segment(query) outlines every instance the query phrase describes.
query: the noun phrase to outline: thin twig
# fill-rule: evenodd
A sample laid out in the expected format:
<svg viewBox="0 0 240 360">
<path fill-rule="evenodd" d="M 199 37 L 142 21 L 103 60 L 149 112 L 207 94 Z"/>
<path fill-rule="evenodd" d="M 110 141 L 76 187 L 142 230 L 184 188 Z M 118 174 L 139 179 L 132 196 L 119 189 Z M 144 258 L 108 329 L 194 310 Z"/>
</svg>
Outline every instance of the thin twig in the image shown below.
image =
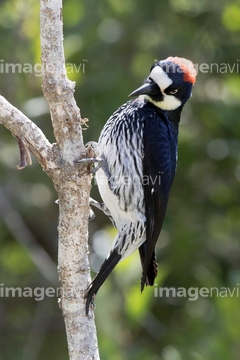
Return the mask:
<svg viewBox="0 0 240 360">
<path fill-rule="evenodd" d="M 24 222 L 22 216 L 12 207 L 11 201 L 0 186 L 0 215 L 6 224 L 8 228 L 14 237 L 27 251 L 31 259 L 35 265 L 44 277 L 52 284 L 58 284 L 57 277 L 56 266 L 53 261 L 45 250 L 45 249 L 40 246 L 29 229 Z"/>
</svg>

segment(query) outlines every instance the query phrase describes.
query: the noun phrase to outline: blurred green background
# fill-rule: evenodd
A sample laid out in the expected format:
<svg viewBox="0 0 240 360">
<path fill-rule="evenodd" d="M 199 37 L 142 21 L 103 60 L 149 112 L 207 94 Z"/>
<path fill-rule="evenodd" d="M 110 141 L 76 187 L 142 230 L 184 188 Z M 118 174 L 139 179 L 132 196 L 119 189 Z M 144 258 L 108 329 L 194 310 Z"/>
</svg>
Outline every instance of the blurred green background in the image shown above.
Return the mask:
<svg viewBox="0 0 240 360">
<path fill-rule="evenodd" d="M 128 94 L 142 83 L 155 59 L 163 59 L 170 55 L 190 58 L 198 67 L 205 64 L 199 72 L 192 98 L 184 108 L 180 128 L 178 169 L 170 198 L 166 219 L 157 247 L 159 274 L 154 288 L 148 288 L 140 295 L 141 267 L 137 253 L 118 265 L 99 292 L 96 301 L 96 318 L 101 358 L 105 360 L 238 360 L 240 351 L 240 104 L 240 2 L 231 0 L 212 1 L 202 0 L 141 1 L 127 0 L 84 1 L 70 0 L 64 2 L 64 45 L 69 78 L 76 81 L 76 99 L 83 116 L 89 118 L 89 127 L 84 133 L 84 141 L 97 140 L 104 123 L 114 110 L 128 99 Z M 55 203 L 57 196 L 50 181 L 33 158 L 33 165 L 20 172 L 16 168 L 18 161 L 17 141 L 1 125 L 0 141 L 0 360 L 67 360 L 67 348 L 62 317 L 56 298 L 46 298 L 42 301 L 36 301 L 31 297 L 3 297 L 1 291 L 7 287 L 57 287 L 57 225 L 58 209 Z M 39 3 L 32 0 L 0 0 L 0 93 L 33 120 L 44 132 L 50 140 L 54 142 L 47 104 L 42 96 L 40 70 Z M 97 212 L 97 221 L 90 224 L 90 259 L 94 275 L 110 248 L 115 232 L 110 223 L 101 213 Z M 217 288 L 222 296 L 200 297 L 195 302 L 186 297 L 155 297 L 159 287 Z M 98 198 L 97 188 L 93 183 L 92 196 Z M 13 71 L 6 65 L 10 63 L 20 65 Z M 226 287 L 235 292 L 226 296 Z"/>
</svg>

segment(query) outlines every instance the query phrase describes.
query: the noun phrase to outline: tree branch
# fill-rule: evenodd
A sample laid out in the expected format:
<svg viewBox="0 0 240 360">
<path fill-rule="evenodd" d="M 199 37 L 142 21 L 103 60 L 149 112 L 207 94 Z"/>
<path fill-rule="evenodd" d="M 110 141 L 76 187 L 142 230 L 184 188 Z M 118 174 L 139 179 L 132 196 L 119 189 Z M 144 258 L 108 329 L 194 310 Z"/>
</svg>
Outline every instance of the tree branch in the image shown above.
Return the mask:
<svg viewBox="0 0 240 360">
<path fill-rule="evenodd" d="M 80 111 L 76 104 L 74 97 L 74 83 L 69 80 L 66 75 L 63 47 L 62 18 L 62 0 L 41 0 L 40 10 L 41 44 L 42 60 L 43 92 L 49 104 L 52 123 L 57 144 L 50 144 L 40 129 L 18 110 L 8 103 L 4 98 L 0 97 L 0 123 L 10 130 L 18 140 L 20 149 L 20 167 L 24 167 L 29 160 L 28 149 L 34 154 L 45 171 L 52 179 L 59 196 L 59 223 L 58 230 L 59 238 L 58 271 L 62 289 L 60 304 L 63 312 L 66 330 L 70 360 L 99 360 L 97 338 L 93 311 L 87 318 L 85 314 L 85 301 L 84 297 L 86 289 L 90 282 L 90 272 L 88 260 L 88 233 L 89 199 L 91 184 L 91 178 L 86 164 L 77 164 L 75 161 L 85 154 L 85 149 L 82 136 L 81 121 Z"/>
<path fill-rule="evenodd" d="M 85 153 L 82 135 L 80 110 L 77 106 L 73 95 L 75 85 L 66 77 L 65 63 L 63 47 L 62 18 L 62 5 L 61 0 L 41 0 L 41 13 L 40 17 L 42 62 L 43 66 L 43 92 L 49 104 L 54 133 L 61 155 L 61 162 L 56 177 L 53 173 L 53 181 L 59 195 L 59 210 L 60 210 L 58 231 L 59 236 L 58 270 L 60 282 L 62 286 L 61 307 L 63 311 L 67 335 L 70 360 L 99 359 L 96 331 L 93 312 L 87 319 L 85 315 L 85 301 L 84 297 L 86 289 L 90 282 L 90 275 L 88 259 L 88 232 L 89 198 L 91 183 L 91 176 L 87 175 L 87 165 L 77 165 L 74 161 Z"/>
<path fill-rule="evenodd" d="M 21 215 L 16 211 L 14 209 L 10 199 L 4 192 L 0 185 L 0 215 L 3 220 L 8 227 L 10 231 L 15 238 L 28 252 L 30 257 L 35 265 L 41 273 L 49 282 L 53 284 L 57 284 L 57 278 L 56 267 L 53 261 L 48 254 L 44 248 L 40 246 L 32 233 L 25 223 Z"/>
<path fill-rule="evenodd" d="M 41 11 L 40 16 L 42 61 L 43 91 L 44 95 L 49 103 L 51 116 L 55 137 L 62 154 L 63 159 L 71 163 L 80 156 L 81 153 L 85 152 L 82 135 L 80 111 L 76 104 L 74 97 L 75 84 L 67 78 L 65 66 L 65 62 L 63 46 L 62 17 L 62 5 L 60 0 L 41 0 Z"/>
<path fill-rule="evenodd" d="M 55 165 L 53 161 L 53 151 L 52 146 L 47 139 L 41 130 L 29 119 L 19 110 L 13 106 L 4 98 L 0 95 L 0 124 L 4 125 L 8 130 L 10 130 L 13 136 L 21 140 L 29 149 L 35 156 L 45 171 L 55 168 Z"/>
</svg>

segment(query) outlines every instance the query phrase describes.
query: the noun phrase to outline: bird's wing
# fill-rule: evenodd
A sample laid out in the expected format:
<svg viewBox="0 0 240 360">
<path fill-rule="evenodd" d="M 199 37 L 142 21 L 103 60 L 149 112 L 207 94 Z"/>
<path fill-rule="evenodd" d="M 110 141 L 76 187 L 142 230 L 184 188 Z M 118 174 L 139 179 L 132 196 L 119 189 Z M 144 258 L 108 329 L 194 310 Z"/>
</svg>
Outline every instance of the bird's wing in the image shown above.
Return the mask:
<svg viewBox="0 0 240 360">
<path fill-rule="evenodd" d="M 146 215 L 146 242 L 139 248 L 143 269 L 141 285 L 141 291 L 145 285 L 153 285 L 154 279 L 157 275 L 157 265 L 154 249 L 163 224 L 169 195 L 175 172 L 176 164 L 177 138 L 171 128 L 170 130 L 167 120 L 154 114 L 145 120 L 143 139 L 143 182 L 145 203 Z"/>
</svg>

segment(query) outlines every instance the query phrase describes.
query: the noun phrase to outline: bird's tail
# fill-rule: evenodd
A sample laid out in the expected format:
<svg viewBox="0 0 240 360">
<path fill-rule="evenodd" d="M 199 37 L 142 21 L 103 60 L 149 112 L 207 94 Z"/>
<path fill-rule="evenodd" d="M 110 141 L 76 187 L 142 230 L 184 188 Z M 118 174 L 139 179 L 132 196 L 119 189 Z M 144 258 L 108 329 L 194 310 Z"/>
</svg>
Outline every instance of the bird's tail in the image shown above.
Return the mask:
<svg viewBox="0 0 240 360">
<path fill-rule="evenodd" d="M 153 251 L 151 259 L 149 264 L 148 269 L 145 269 L 145 255 L 146 251 L 145 246 L 147 244 L 143 243 L 139 248 L 139 252 L 142 265 L 143 269 L 143 272 L 141 282 L 141 291 L 143 291 L 145 285 L 148 286 L 148 285 L 152 286 L 154 285 L 154 281 L 158 273 L 158 268 L 157 259 L 155 253 L 155 251 Z"/>
<path fill-rule="evenodd" d="M 92 282 L 89 286 L 87 290 L 87 292 L 85 296 L 86 300 L 86 315 L 88 315 L 89 311 L 89 307 L 92 302 L 93 304 L 93 298 L 97 293 L 99 289 L 106 279 L 121 259 L 121 255 L 118 253 L 117 249 L 113 249 L 110 254 L 108 258 L 104 261 L 98 273 Z"/>
</svg>

